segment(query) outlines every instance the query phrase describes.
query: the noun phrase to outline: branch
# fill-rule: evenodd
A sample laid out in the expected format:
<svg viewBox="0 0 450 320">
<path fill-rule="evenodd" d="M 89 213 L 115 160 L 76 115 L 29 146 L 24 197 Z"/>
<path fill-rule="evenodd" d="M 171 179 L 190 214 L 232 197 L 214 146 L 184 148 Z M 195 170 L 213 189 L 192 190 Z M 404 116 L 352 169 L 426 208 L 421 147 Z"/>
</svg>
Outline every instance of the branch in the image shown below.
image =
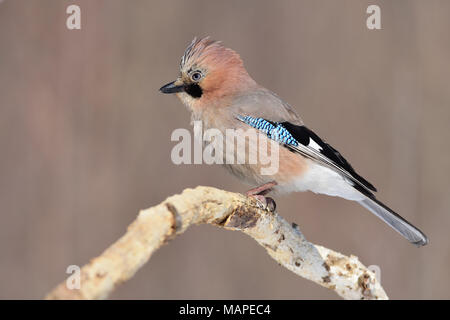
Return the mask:
<svg viewBox="0 0 450 320">
<path fill-rule="evenodd" d="M 105 299 L 110 295 L 117 285 L 131 278 L 150 258 L 154 252 L 177 235 L 183 233 L 190 225 L 205 223 L 231 230 L 239 230 L 250 236 L 266 249 L 268 254 L 281 265 L 302 277 L 332 290 L 345 299 L 389 299 L 373 273 L 360 263 L 356 256 L 347 256 L 307 241 L 297 226 L 293 226 L 276 213 L 260 209 L 254 199 L 210 187 L 198 187 L 194 189 L 186 189 L 179 195 L 171 196 L 159 205 L 141 211 L 136 219 L 128 228 L 127 232 L 98 257 L 93 259 L 81 269 L 81 288 L 77 290 L 68 290 L 65 280 L 47 295 L 46 299 Z"/>
</svg>

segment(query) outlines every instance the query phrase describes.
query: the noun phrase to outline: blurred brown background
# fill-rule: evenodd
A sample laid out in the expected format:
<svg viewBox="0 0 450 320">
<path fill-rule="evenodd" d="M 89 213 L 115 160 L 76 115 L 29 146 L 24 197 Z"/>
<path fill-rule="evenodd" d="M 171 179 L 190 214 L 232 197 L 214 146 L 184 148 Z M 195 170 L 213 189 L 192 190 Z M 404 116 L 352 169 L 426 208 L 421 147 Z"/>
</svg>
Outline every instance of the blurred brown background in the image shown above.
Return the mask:
<svg viewBox="0 0 450 320">
<path fill-rule="evenodd" d="M 84 265 L 122 235 L 139 210 L 156 204 L 187 187 L 206 185 L 242 192 L 247 188 L 218 166 L 175 166 L 170 160 L 172 130 L 182 127 L 190 128 L 188 112 L 175 97 L 159 94 L 158 89 L 177 75 L 179 60 L 185 48 L 194 36 L 212 35 L 240 53 L 251 75 L 260 83 L 280 95 L 300 113 L 307 124 L 343 153 L 361 174 L 378 187 L 380 198 L 422 229 L 431 238 L 428 246 L 417 249 L 360 206 L 344 200 L 309 193 L 295 194 L 277 199 L 279 211 L 287 220 L 297 222 L 309 240 L 348 254 L 357 254 L 365 265 L 380 265 L 382 283 L 390 298 L 449 298 L 450 271 L 449 211 L 450 205 L 450 150 L 448 146 L 450 111 L 450 39 L 450 1 L 166 1 L 101 1 L 7 0 L 0 3 L 0 298 L 40 298 L 66 277 L 65 270 L 69 264 Z M 221 230 L 208 226 L 199 226 L 191 229 L 157 252 L 132 280 L 119 287 L 112 298 L 195 298 L 336 299 L 336 294 L 296 276 L 273 261 L 257 243 L 241 233 Z M 370 3 L 381 6 L 382 31 L 366 29 L 366 8 Z M 66 29 L 66 6 L 77 3 L 81 8 L 82 30 Z"/>
</svg>

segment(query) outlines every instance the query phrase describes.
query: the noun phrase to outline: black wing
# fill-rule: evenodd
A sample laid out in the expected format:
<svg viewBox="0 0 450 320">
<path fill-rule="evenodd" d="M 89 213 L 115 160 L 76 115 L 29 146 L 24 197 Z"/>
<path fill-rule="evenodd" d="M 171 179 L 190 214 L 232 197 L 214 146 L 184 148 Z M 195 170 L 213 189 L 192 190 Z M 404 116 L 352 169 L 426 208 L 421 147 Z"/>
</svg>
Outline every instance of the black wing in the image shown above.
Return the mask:
<svg viewBox="0 0 450 320">
<path fill-rule="evenodd" d="M 377 190 L 372 184 L 362 177 L 357 173 L 346 159 L 335 149 L 330 145 L 324 141 L 311 130 L 305 126 L 300 126 L 292 124 L 288 122 L 281 123 L 298 142 L 307 147 L 312 145 L 311 141 L 316 144 L 321 148 L 316 150 L 320 153 L 332 161 L 332 162 L 346 171 L 362 184 L 362 185 L 371 190 L 376 192 Z"/>
</svg>

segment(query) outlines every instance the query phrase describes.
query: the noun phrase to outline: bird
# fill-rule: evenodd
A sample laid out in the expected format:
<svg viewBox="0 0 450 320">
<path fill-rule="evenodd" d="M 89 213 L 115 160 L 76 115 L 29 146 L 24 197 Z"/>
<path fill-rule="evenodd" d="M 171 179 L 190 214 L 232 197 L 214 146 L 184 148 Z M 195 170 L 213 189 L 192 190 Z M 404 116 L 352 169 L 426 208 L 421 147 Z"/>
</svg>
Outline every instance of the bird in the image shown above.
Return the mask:
<svg viewBox="0 0 450 320">
<path fill-rule="evenodd" d="M 276 142 L 279 147 L 278 156 L 278 170 L 271 174 L 261 174 L 262 163 L 222 163 L 228 171 L 250 185 L 255 186 L 246 193 L 267 205 L 267 194 L 283 194 L 306 191 L 338 197 L 357 202 L 391 227 L 410 242 L 418 247 L 426 245 L 429 241 L 425 234 L 375 197 L 376 187 L 356 172 L 343 155 L 305 125 L 293 108 L 276 94 L 260 85 L 249 75 L 239 54 L 218 41 L 213 40 L 209 37 L 194 38 L 185 50 L 179 65 L 179 75 L 176 80 L 161 87 L 160 92 L 167 94 L 175 94 L 191 113 L 191 121 L 201 121 L 204 128 L 214 128 L 224 133 L 229 129 L 254 130 L 270 142 Z M 249 142 L 247 153 L 257 152 L 255 146 Z"/>
</svg>

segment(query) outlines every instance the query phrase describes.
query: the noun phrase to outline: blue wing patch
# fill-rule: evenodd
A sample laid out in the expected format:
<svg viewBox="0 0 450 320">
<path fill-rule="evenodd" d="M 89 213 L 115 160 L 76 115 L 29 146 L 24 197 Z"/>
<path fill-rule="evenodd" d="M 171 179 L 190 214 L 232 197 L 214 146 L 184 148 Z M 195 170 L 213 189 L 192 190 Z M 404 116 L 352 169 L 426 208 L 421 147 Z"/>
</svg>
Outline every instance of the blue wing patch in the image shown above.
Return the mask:
<svg viewBox="0 0 450 320">
<path fill-rule="evenodd" d="M 257 118 L 249 116 L 240 116 L 240 115 L 236 117 L 241 121 L 249 125 L 254 128 L 259 130 L 263 132 L 271 139 L 280 143 L 291 146 L 297 146 L 300 144 L 285 127 L 281 123 L 273 122 L 267 120 L 262 118 Z"/>
</svg>

